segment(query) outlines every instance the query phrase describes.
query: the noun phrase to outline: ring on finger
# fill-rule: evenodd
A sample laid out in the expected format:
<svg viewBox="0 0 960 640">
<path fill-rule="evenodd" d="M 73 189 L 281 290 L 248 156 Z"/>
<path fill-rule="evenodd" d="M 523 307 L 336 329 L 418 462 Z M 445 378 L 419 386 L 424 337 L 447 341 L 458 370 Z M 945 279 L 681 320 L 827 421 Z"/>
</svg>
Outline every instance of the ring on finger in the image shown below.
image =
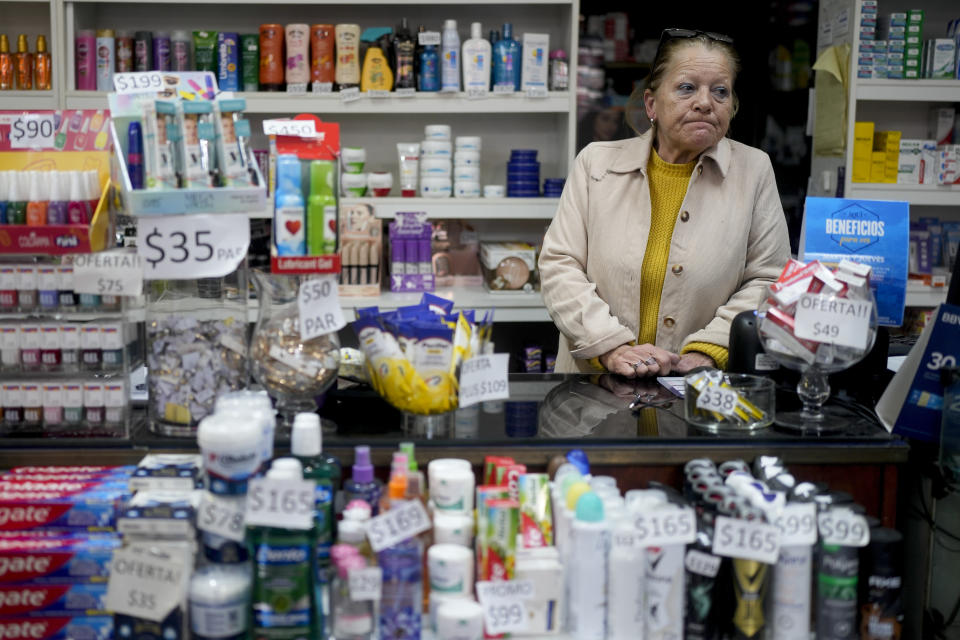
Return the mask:
<svg viewBox="0 0 960 640">
<path fill-rule="evenodd" d="M 631 365 L 635 372 L 636 373 L 638 368 L 641 364 L 645 364 L 643 362 L 637 361 L 638 362 L 631 363 Z"/>
<path fill-rule="evenodd" d="M 647 366 L 651 366 L 652 365 L 657 364 L 657 362 L 655 358 L 651 356 L 645 360 L 641 363 Z"/>
</svg>

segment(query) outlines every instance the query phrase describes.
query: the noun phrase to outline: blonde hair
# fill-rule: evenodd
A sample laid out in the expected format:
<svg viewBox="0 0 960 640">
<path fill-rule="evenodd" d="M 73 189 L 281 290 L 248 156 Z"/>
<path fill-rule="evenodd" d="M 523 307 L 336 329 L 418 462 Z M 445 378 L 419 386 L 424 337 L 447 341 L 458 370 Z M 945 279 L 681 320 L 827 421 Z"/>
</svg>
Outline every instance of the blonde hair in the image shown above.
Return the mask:
<svg viewBox="0 0 960 640">
<path fill-rule="evenodd" d="M 628 126 L 638 134 L 645 132 L 649 125 L 656 126 L 647 119 L 643 94 L 649 89 L 653 94 L 658 90 L 667 71 L 674 62 L 678 52 L 684 47 L 700 46 L 708 50 L 721 51 L 727 58 L 734 83 L 741 67 L 740 58 L 731 44 L 702 35 L 688 38 L 671 38 L 663 42 L 655 59 L 650 73 L 643 84 L 636 87 L 628 100 L 625 111 L 625 116 Z M 731 118 L 736 115 L 739 108 L 739 98 L 731 86 L 732 110 Z"/>
</svg>

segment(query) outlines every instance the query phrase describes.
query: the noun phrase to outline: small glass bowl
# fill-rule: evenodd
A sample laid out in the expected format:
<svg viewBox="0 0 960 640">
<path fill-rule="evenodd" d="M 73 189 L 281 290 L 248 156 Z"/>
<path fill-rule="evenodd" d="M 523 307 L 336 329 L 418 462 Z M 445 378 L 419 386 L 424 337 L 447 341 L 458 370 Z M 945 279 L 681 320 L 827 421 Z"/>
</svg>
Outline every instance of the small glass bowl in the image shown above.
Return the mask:
<svg viewBox="0 0 960 640">
<path fill-rule="evenodd" d="M 689 424 L 712 432 L 749 432 L 768 427 L 773 424 L 775 416 L 775 385 L 772 379 L 755 375 L 726 373 L 714 371 L 693 373 L 685 377 L 684 411 L 685 419 Z M 722 391 L 711 396 L 716 404 L 708 404 L 708 408 L 697 407 L 701 393 L 710 393 L 717 390 Z M 706 374 L 721 382 L 719 387 L 704 388 Z M 724 393 L 730 390 L 734 391 L 739 395 L 736 399 Z"/>
</svg>

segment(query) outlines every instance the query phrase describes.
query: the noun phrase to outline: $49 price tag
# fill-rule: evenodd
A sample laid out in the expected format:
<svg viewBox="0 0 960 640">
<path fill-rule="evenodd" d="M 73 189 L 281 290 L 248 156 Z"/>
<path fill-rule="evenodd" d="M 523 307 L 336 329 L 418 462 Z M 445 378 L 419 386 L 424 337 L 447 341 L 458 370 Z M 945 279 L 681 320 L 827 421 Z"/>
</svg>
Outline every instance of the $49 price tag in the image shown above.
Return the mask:
<svg viewBox="0 0 960 640">
<path fill-rule="evenodd" d="M 12 121 L 9 136 L 11 149 L 26 148 L 50 148 L 54 147 L 55 123 L 55 117 L 53 113 L 44 114 L 28 113 L 17 117 Z"/>
<path fill-rule="evenodd" d="M 509 354 L 504 353 L 475 356 L 464 361 L 461 368 L 459 391 L 459 407 L 466 407 L 480 402 L 505 399 L 509 397 L 508 369 L 509 359 Z"/>
<path fill-rule="evenodd" d="M 780 540 L 780 531 L 776 526 L 765 524 L 759 521 L 749 521 L 721 516 L 717 516 L 715 524 L 715 530 L 712 550 L 714 555 L 753 560 L 769 564 L 776 564 L 779 556 Z"/>
<path fill-rule="evenodd" d="M 245 214 L 193 214 L 189 215 L 148 216 L 138 217 L 138 254 L 144 262 L 143 274 L 146 279 L 188 279 L 221 277 L 233 272 L 246 256 L 250 241 L 249 222 Z"/>
<path fill-rule="evenodd" d="M 382 569 L 379 567 L 368 567 L 366 568 L 350 570 L 348 576 L 350 599 L 357 602 L 361 601 L 380 600 L 381 596 L 382 582 Z"/>
<path fill-rule="evenodd" d="M 316 484 L 312 481 L 295 479 L 283 480 L 263 478 L 254 478 L 248 484 L 245 515 L 246 524 L 303 530 L 307 530 L 313 527 Z"/>
<path fill-rule="evenodd" d="M 400 506 L 393 507 L 386 512 L 371 519 L 367 522 L 366 531 L 367 537 L 374 552 L 378 552 L 384 549 L 398 544 L 431 528 L 431 522 L 423 506 L 419 500 L 412 500 Z"/>
<path fill-rule="evenodd" d="M 798 302 L 795 317 L 795 336 L 800 338 L 865 350 L 867 346 L 870 322 L 874 304 L 869 301 L 847 299 L 819 294 L 803 294 Z"/>
<path fill-rule="evenodd" d="M 815 544 L 817 540 L 817 522 L 816 505 L 810 503 L 788 504 L 784 508 L 781 516 L 777 518 L 775 524 L 781 530 L 781 546 L 807 546 Z"/>
<path fill-rule="evenodd" d="M 657 547 L 669 544 L 688 544 L 694 542 L 696 538 L 696 517 L 693 509 L 688 507 L 675 509 L 662 509 L 637 515 L 634 519 L 634 537 L 637 544 L 642 547 Z"/>
<path fill-rule="evenodd" d="M 337 275 L 328 274 L 303 280 L 300 286 L 298 298 L 299 319 L 301 338 L 306 341 L 321 335 L 327 334 L 343 328 L 346 324 L 339 301 Z"/>
<path fill-rule="evenodd" d="M 818 514 L 818 528 L 823 544 L 854 547 L 866 547 L 870 541 L 870 530 L 865 518 L 849 509 L 845 508 L 834 508 L 825 512 Z"/>
<path fill-rule="evenodd" d="M 148 71 L 146 72 L 124 72 L 114 74 L 113 79 L 115 89 L 117 94 L 150 93 L 163 91 L 164 87 L 163 74 L 158 71 Z"/>
<path fill-rule="evenodd" d="M 726 416 L 733 416 L 739 397 L 735 390 L 723 387 L 711 382 L 703 390 L 697 397 L 696 406 L 697 408 L 716 412 Z"/>
<path fill-rule="evenodd" d="M 110 573 L 105 603 L 105 608 L 114 612 L 158 622 L 162 621 L 185 598 L 194 560 L 187 550 L 132 545 L 114 551 L 110 564 Z"/>
<path fill-rule="evenodd" d="M 242 542 L 245 536 L 245 497 L 228 497 L 216 495 L 209 492 L 204 492 L 197 511 L 197 528 L 204 531 L 235 541 Z"/>
<path fill-rule="evenodd" d="M 486 632 L 491 635 L 498 635 L 502 633 L 521 632 L 526 631 L 528 624 L 528 618 L 525 600 L 535 597 L 535 587 L 531 580 L 515 580 L 511 581 L 482 581 L 476 583 L 477 597 L 483 608 L 485 628 Z"/>
</svg>

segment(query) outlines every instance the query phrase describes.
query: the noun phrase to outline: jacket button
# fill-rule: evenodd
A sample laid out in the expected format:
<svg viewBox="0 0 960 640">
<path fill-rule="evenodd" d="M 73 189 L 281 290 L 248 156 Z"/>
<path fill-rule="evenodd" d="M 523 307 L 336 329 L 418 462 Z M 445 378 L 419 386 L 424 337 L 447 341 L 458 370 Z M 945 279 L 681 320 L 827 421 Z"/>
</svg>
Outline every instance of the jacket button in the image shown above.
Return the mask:
<svg viewBox="0 0 960 640">
<path fill-rule="evenodd" d="M 686 222 L 689 220 L 690 216 L 688 211 L 684 210 L 685 211 L 682 211 L 680 215 L 680 219 L 682 222 Z"/>
<path fill-rule="evenodd" d="M 668 316 L 664 318 L 663 322 L 666 327 L 671 328 L 675 325 L 675 319 L 669 316 Z"/>
<path fill-rule="evenodd" d="M 698 175 L 702 175 L 703 167 L 701 164 L 698 168 Z"/>
<path fill-rule="evenodd" d="M 674 265 L 672 269 L 672 272 L 676 275 L 680 275 L 683 271 L 683 266 L 681 265 Z"/>
</svg>

